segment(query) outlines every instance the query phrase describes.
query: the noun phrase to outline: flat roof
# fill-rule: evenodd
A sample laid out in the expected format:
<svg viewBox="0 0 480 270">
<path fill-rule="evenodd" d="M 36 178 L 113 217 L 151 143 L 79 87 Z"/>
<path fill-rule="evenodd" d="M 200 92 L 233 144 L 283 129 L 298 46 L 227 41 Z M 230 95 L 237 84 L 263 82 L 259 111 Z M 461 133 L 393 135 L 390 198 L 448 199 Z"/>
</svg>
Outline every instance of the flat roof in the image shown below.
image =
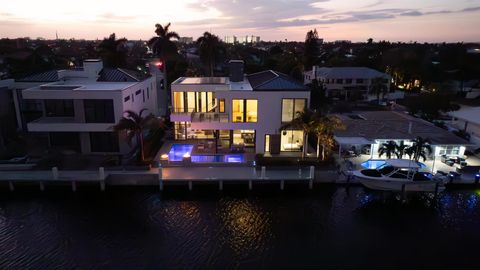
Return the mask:
<svg viewBox="0 0 480 270">
<path fill-rule="evenodd" d="M 178 84 L 220 84 L 225 85 L 229 83 L 229 81 L 227 77 L 183 77 L 173 83 Z"/>
<path fill-rule="evenodd" d="M 480 125 L 480 107 L 469 107 L 465 106 L 458 110 L 459 111 L 454 111 L 448 112 L 448 115 L 455 117 L 459 119 L 467 121 L 476 124 Z"/>
<path fill-rule="evenodd" d="M 46 84 L 41 85 L 33 88 L 25 89 L 27 90 L 32 91 L 56 90 L 57 91 L 114 91 L 123 90 L 132 86 L 133 86 L 139 82 L 102 82 L 92 81 L 84 79 L 68 79 L 65 81 L 60 81 L 52 83 Z"/>
<path fill-rule="evenodd" d="M 412 117 L 405 113 L 389 111 L 363 111 L 359 112 L 342 114 L 336 114 L 346 126 L 346 130 L 339 130 L 334 132 L 336 137 L 362 137 L 370 141 L 377 140 L 412 140 L 419 136 L 430 139 L 432 144 L 437 145 L 469 145 L 470 143 L 450 132 L 421 119 Z M 409 127 L 411 123 L 411 132 L 409 132 Z"/>
</svg>

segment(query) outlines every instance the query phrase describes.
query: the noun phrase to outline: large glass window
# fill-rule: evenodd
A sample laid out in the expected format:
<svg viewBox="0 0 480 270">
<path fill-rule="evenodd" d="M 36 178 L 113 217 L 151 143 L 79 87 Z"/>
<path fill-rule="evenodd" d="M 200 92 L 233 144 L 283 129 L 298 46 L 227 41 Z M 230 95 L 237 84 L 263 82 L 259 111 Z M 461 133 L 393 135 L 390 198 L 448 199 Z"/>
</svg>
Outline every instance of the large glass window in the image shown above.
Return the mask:
<svg viewBox="0 0 480 270">
<path fill-rule="evenodd" d="M 303 149 L 303 131 L 301 130 L 283 130 L 281 136 L 281 151 L 288 152 L 302 151 Z"/>
<path fill-rule="evenodd" d="M 119 150 L 119 142 L 117 133 L 111 132 L 91 132 L 90 135 L 90 140 L 91 152 L 118 152 Z"/>
<path fill-rule="evenodd" d="M 45 100 L 45 108 L 46 116 L 49 117 L 73 117 L 74 113 L 73 100 Z"/>
<path fill-rule="evenodd" d="M 232 102 L 232 122 L 257 122 L 258 116 L 258 101 L 256 100 L 247 100 L 233 99 Z"/>
<path fill-rule="evenodd" d="M 85 118 L 86 123 L 114 123 L 115 121 L 114 119 L 113 100 L 84 100 Z"/>
<path fill-rule="evenodd" d="M 244 122 L 244 100 L 233 99 L 232 102 L 232 122 Z"/>
<path fill-rule="evenodd" d="M 283 99 L 282 102 L 282 122 L 289 122 L 296 118 L 298 113 L 303 112 L 306 106 L 306 99 Z"/>
<path fill-rule="evenodd" d="M 233 133 L 233 144 L 236 145 L 242 145 L 250 148 L 255 147 L 255 130 L 234 130 Z"/>
<path fill-rule="evenodd" d="M 184 92 L 174 92 L 174 99 L 173 104 L 174 108 L 174 112 L 185 112 Z"/>
</svg>

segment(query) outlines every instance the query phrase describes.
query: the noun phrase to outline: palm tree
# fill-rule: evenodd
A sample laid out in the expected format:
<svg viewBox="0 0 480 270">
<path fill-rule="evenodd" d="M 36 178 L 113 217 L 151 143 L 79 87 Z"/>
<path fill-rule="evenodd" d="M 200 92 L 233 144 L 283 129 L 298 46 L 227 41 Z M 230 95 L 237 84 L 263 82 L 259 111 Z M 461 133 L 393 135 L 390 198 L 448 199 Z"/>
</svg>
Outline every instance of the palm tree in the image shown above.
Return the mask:
<svg viewBox="0 0 480 270">
<path fill-rule="evenodd" d="M 407 153 L 407 149 L 410 147 L 407 145 L 405 145 L 404 141 L 400 141 L 402 142 L 396 146 L 396 153 L 395 153 L 398 159 L 402 159 L 405 154 L 409 154 Z"/>
<path fill-rule="evenodd" d="M 381 77 L 376 77 L 378 78 L 373 78 L 369 90 L 370 94 L 374 94 L 376 95 L 378 104 L 380 104 L 380 95 L 382 95 L 382 99 L 384 97 L 387 92 L 387 87 L 384 82 L 385 79 Z"/>
<path fill-rule="evenodd" d="M 209 66 L 210 72 L 210 76 L 213 77 L 214 73 L 214 68 L 216 64 L 224 50 L 222 45 L 222 41 L 215 35 L 208 32 L 204 32 L 203 36 L 197 39 L 197 43 L 199 50 L 200 59 Z"/>
<path fill-rule="evenodd" d="M 127 52 L 125 48 L 125 44 L 128 40 L 125 38 L 117 39 L 115 33 L 112 33 L 108 38 L 104 38 L 102 42 L 98 46 L 98 50 L 99 54 L 107 67 L 126 67 L 126 62 Z"/>
<path fill-rule="evenodd" d="M 117 132 L 124 131 L 126 132 L 126 139 L 129 146 L 133 146 L 132 145 L 133 138 L 136 138 L 137 146 L 141 147 L 140 148 L 140 158 L 142 162 L 145 160 L 144 151 L 144 130 L 152 130 L 161 126 L 160 122 L 153 114 L 149 114 L 143 117 L 143 113 L 148 109 L 142 109 L 139 113 L 129 110 L 125 111 L 123 116 L 116 125 L 112 126 L 112 129 Z"/>
<path fill-rule="evenodd" d="M 173 56 L 177 54 L 177 48 L 174 42 L 172 42 L 172 39 L 178 39 L 181 37 L 175 32 L 170 30 L 171 22 L 163 26 L 157 23 L 155 26 L 155 32 L 157 36 L 151 38 L 147 43 L 150 48 L 155 55 L 162 61 L 164 73 L 164 84 L 167 90 L 168 89 L 167 72 L 167 61 Z"/>
<path fill-rule="evenodd" d="M 290 129 L 289 128 L 295 129 L 299 129 L 303 131 L 304 138 L 303 143 L 304 146 L 302 150 L 302 158 L 304 158 L 308 147 L 308 134 L 315 132 L 318 126 L 321 117 L 320 113 L 309 110 L 305 110 L 297 113 L 297 117 L 290 122 L 283 125 L 280 130 Z"/>
<path fill-rule="evenodd" d="M 427 157 L 432 151 L 432 149 L 431 144 L 429 139 L 425 139 L 421 137 L 416 137 L 413 141 L 413 145 L 409 148 L 409 152 L 413 154 L 413 159 L 418 162 L 421 156 L 421 158 L 425 161 Z"/>
<path fill-rule="evenodd" d="M 384 154 L 386 155 L 387 159 L 391 159 L 392 155 L 394 155 L 397 148 L 397 145 L 395 141 L 388 141 L 387 143 L 383 143 L 381 147 L 379 148 L 378 152 L 380 157 Z"/>
<path fill-rule="evenodd" d="M 320 144 L 322 147 L 322 160 L 325 160 L 326 156 L 326 150 L 333 147 L 335 142 L 334 137 L 334 130 L 340 130 L 345 128 L 345 126 L 338 117 L 334 116 L 323 116 L 318 119 L 318 121 L 314 123 L 317 126 L 313 129 L 317 137 L 317 159 L 320 155 Z"/>
</svg>

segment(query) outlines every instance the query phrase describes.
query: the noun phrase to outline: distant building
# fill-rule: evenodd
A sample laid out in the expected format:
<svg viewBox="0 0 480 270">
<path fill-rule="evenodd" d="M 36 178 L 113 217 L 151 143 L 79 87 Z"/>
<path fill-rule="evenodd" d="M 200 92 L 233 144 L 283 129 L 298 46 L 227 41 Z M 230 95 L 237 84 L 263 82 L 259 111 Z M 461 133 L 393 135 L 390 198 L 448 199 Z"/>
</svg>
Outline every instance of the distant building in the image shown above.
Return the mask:
<svg viewBox="0 0 480 270">
<path fill-rule="evenodd" d="M 233 36 L 225 36 L 224 38 L 224 42 L 228 44 L 234 44 L 238 43 L 243 44 L 252 44 L 259 43 L 260 41 L 260 37 L 251 35 L 250 36 L 246 35 L 248 36 L 239 36 L 241 37 Z"/>
<path fill-rule="evenodd" d="M 189 44 L 193 43 L 193 37 L 180 37 L 178 41 L 180 43 Z"/>
<path fill-rule="evenodd" d="M 248 36 L 243 36 L 238 38 L 238 42 L 242 44 L 253 44 L 258 43 L 260 42 L 260 38 L 259 36 L 247 35 Z"/>
<path fill-rule="evenodd" d="M 47 136 L 50 147 L 55 147 L 72 150 L 82 153 L 119 153 L 124 154 L 132 150 L 121 137 L 122 136 L 112 131 L 111 127 L 120 120 L 126 110 L 138 112 L 143 109 L 147 109 L 149 113 L 158 114 L 157 95 L 157 79 L 153 76 L 143 76 L 135 72 L 122 69 L 105 69 L 101 60 L 85 60 L 82 68 L 74 70 L 61 70 L 32 75 L 16 82 L 19 88 L 24 88 L 29 84 L 35 85 L 19 91 L 20 95 L 20 105 L 17 109 L 23 114 L 29 111 L 35 111 L 36 115 L 25 119 L 27 131 Z"/>
<path fill-rule="evenodd" d="M 238 42 L 237 37 L 235 36 L 225 36 L 223 41 L 228 44 L 234 44 Z"/>
<path fill-rule="evenodd" d="M 372 80 L 376 78 L 383 78 L 386 89 L 390 96 L 385 98 L 392 99 L 404 98 L 401 96 L 396 97 L 390 92 L 390 84 L 391 76 L 387 74 L 365 67 L 331 67 L 333 68 L 313 66 L 312 70 L 304 72 L 304 83 L 309 84 L 315 79 L 325 87 L 325 92 L 327 97 L 337 98 L 346 100 L 359 99 L 372 99 L 377 98 L 368 94 L 371 87 Z"/>
</svg>

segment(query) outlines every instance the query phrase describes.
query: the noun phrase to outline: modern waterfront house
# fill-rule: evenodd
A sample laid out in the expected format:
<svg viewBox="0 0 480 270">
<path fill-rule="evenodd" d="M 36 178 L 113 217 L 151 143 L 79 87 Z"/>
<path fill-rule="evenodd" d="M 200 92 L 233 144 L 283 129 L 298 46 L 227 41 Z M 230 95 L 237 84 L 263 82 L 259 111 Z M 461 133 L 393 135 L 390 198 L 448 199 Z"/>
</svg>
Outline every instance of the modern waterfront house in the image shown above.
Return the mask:
<svg viewBox="0 0 480 270">
<path fill-rule="evenodd" d="M 173 82 L 171 87 L 173 106 L 170 119 L 174 124 L 176 141 L 192 140 L 201 141 L 206 141 L 215 146 L 213 152 L 243 152 L 279 154 L 289 152 L 301 152 L 304 146 L 302 130 L 281 130 L 282 124 L 290 122 L 295 117 L 297 112 L 302 111 L 309 105 L 310 91 L 300 83 L 295 81 L 284 74 L 270 70 L 244 76 L 243 61 L 237 60 L 229 61 L 230 69 L 230 77 L 182 77 Z"/>
<path fill-rule="evenodd" d="M 372 80 L 378 78 L 382 78 L 386 89 L 387 94 L 385 98 L 393 100 L 403 98 L 403 92 L 390 92 L 390 84 L 391 76 L 373 69 L 362 67 L 323 67 L 313 66 L 312 70 L 304 72 L 304 84 L 310 84 L 315 79 L 325 87 L 325 93 L 327 97 L 337 98 L 347 100 L 371 100 L 376 98 L 376 96 L 369 94 L 371 88 Z"/>
<path fill-rule="evenodd" d="M 450 157 L 463 157 L 466 147 L 471 143 L 444 129 L 437 127 L 431 123 L 418 118 L 413 117 L 401 112 L 387 111 L 364 111 L 337 115 L 345 125 L 347 129 L 335 131 L 335 140 L 340 147 L 339 152 L 348 151 L 360 152 L 373 158 L 379 158 L 378 151 L 382 144 L 392 140 L 399 144 L 403 141 L 405 145 L 412 145 L 412 140 L 419 136 L 431 140 L 432 152 L 427 159 L 439 159 L 443 155 Z"/>
<path fill-rule="evenodd" d="M 118 134 L 113 132 L 111 128 L 123 115 L 126 110 L 131 110 L 137 112 L 144 108 L 155 115 L 158 113 L 156 83 L 154 76 L 137 77 L 129 72 L 121 69 L 105 69 L 101 60 L 85 60 L 83 68 L 74 70 L 65 70 L 50 72 L 52 77 L 47 83 L 39 83 L 35 86 L 20 91 L 22 99 L 19 109 L 24 112 L 29 108 L 34 108 L 37 112 L 36 116 L 27 120 L 26 127 L 28 132 L 44 135 L 48 138 L 49 146 L 71 149 L 77 152 L 88 154 L 95 153 L 126 153 L 131 150 L 124 141 L 120 139 Z M 27 78 L 22 81 L 26 83 L 36 78 Z"/>
</svg>

